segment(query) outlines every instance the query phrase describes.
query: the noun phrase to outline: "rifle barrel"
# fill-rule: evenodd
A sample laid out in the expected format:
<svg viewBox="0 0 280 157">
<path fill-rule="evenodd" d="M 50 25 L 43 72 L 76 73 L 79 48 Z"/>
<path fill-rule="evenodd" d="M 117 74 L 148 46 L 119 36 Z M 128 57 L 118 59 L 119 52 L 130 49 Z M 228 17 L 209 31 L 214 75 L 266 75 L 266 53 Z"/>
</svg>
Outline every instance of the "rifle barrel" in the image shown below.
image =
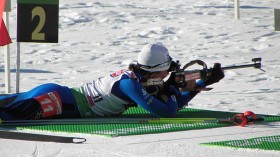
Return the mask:
<svg viewBox="0 0 280 157">
<path fill-rule="evenodd" d="M 239 69 L 242 68 L 246 68 L 251 67 L 260 68 L 261 67 L 261 63 L 255 63 L 251 64 L 247 64 L 241 65 L 236 65 L 224 67 L 222 67 L 222 70 Z"/>
</svg>

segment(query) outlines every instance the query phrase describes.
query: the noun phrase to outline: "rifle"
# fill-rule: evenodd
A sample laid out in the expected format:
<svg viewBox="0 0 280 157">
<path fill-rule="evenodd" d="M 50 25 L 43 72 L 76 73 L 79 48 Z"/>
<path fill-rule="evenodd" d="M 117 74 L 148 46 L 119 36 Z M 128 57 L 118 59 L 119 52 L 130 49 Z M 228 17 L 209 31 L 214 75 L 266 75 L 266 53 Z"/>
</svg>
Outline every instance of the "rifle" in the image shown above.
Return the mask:
<svg viewBox="0 0 280 157">
<path fill-rule="evenodd" d="M 191 91 L 193 87 L 187 87 L 191 84 L 194 85 L 196 79 L 201 79 L 203 80 L 210 76 L 212 72 L 212 68 L 207 68 L 207 64 L 204 61 L 200 60 L 193 60 L 186 64 L 182 69 L 180 68 L 181 64 L 177 61 L 172 61 L 169 78 L 167 78 L 163 80 L 159 78 L 152 78 L 148 79 L 144 86 L 151 86 L 155 85 L 160 86 L 164 86 L 164 84 L 175 85 L 175 86 L 184 90 L 189 90 Z M 253 58 L 252 61 L 253 63 L 248 64 L 234 65 L 223 67 L 221 67 L 222 70 L 226 70 L 237 69 L 253 67 L 261 70 L 264 71 L 261 67 L 261 58 Z M 185 69 L 195 64 L 197 64 L 203 66 L 203 70 L 187 70 Z M 205 88 L 202 90 L 210 90 L 213 88 Z M 173 79 L 172 77 L 173 74 Z M 203 89 L 198 89 L 201 90 Z"/>
<path fill-rule="evenodd" d="M 183 80 L 185 81 L 197 79 L 203 79 L 208 76 L 211 75 L 212 68 L 208 69 L 206 63 L 200 60 L 195 60 L 190 62 L 183 67 L 183 69 L 179 69 L 179 70 L 180 71 L 176 72 L 176 76 L 184 76 L 185 79 Z M 261 70 L 263 71 L 265 70 L 261 69 L 261 58 L 253 58 L 252 61 L 253 63 L 249 64 L 235 65 L 225 67 L 221 67 L 222 70 L 224 70 L 239 69 L 244 68 L 253 67 Z M 187 71 L 186 68 L 196 63 L 203 66 L 203 69 L 201 70 L 191 70 Z"/>
<path fill-rule="evenodd" d="M 179 62 L 177 60 L 177 68 L 173 71 L 170 73 L 175 73 L 176 83 L 179 88 L 184 88 L 186 87 L 188 83 L 186 82 L 194 81 L 198 79 L 205 79 L 210 76 L 211 76 L 212 70 L 212 68 L 207 68 L 207 64 L 204 61 L 200 60 L 194 60 L 188 63 L 181 69 L 180 68 Z M 252 61 L 253 63 L 248 64 L 234 65 L 223 67 L 221 67 L 222 70 L 226 70 L 237 69 L 253 67 L 259 69 L 265 72 L 263 69 L 261 69 L 261 58 L 253 58 Z M 203 69 L 201 70 L 187 70 L 185 69 L 195 64 L 197 64 L 203 66 Z"/>
</svg>

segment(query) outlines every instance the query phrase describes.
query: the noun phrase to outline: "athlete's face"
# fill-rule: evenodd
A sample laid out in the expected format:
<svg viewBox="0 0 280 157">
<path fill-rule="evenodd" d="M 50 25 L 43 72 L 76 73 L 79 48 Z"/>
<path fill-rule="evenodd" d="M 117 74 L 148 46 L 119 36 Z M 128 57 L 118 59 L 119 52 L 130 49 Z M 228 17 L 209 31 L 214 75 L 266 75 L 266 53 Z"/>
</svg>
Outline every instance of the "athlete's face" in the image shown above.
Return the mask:
<svg viewBox="0 0 280 157">
<path fill-rule="evenodd" d="M 163 79 L 169 74 L 168 70 L 166 70 L 164 71 L 156 72 L 152 73 L 150 77 L 153 78 L 159 78 Z"/>
</svg>

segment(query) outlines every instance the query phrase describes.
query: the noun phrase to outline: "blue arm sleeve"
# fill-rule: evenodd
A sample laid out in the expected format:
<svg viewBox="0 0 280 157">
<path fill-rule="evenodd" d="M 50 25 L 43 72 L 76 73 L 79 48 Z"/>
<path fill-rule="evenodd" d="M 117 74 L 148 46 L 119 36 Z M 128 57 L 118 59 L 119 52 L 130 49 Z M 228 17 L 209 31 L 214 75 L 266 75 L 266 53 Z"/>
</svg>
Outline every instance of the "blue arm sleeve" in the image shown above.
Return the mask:
<svg viewBox="0 0 280 157">
<path fill-rule="evenodd" d="M 200 91 L 183 91 L 185 92 L 181 92 L 181 95 L 177 97 L 178 104 L 178 108 L 180 109 L 183 108 L 183 107 L 188 105 L 188 102 L 192 100 Z M 206 87 L 206 86 L 203 80 L 199 80 L 196 84 L 197 87 Z"/>
<path fill-rule="evenodd" d="M 157 116 L 162 117 L 175 117 L 177 112 L 178 105 L 175 97 L 170 97 L 167 102 L 168 103 L 164 103 L 158 100 L 157 99 L 146 92 L 142 85 L 134 80 L 130 79 L 125 79 L 120 81 L 120 83 L 119 87 L 121 91 L 140 106 L 151 113 Z"/>
<path fill-rule="evenodd" d="M 181 92 L 181 95 L 177 96 L 178 106 L 179 109 L 183 108 L 183 107 L 188 105 L 188 103 L 192 98 L 190 94 L 190 92 Z"/>
</svg>

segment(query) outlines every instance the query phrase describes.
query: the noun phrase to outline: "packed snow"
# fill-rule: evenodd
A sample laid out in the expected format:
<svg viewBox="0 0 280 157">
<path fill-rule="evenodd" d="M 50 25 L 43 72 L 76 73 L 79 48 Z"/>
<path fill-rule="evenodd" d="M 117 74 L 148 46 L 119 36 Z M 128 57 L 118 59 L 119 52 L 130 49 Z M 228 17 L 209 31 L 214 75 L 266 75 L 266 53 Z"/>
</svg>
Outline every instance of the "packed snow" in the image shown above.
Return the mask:
<svg viewBox="0 0 280 157">
<path fill-rule="evenodd" d="M 173 1 L 153 0 L 130 1 L 124 0 L 105 0 L 101 1 L 91 0 L 60 0 L 59 5 L 59 43 L 20 43 L 21 61 L 20 90 L 22 92 L 44 83 L 55 83 L 71 87 L 75 87 L 121 69 L 127 68 L 128 64 L 136 61 L 137 55 L 145 44 L 155 42 L 160 42 L 167 46 L 172 56 L 183 64 L 195 59 L 204 60 L 210 68 L 214 63 L 219 62 L 224 66 L 247 63 L 251 63 L 251 58 L 262 57 L 262 67 L 266 72 L 252 68 L 225 71 L 226 77 L 217 84 L 211 85 L 214 89 L 208 92 L 202 92 L 190 102 L 189 107 L 194 108 L 236 112 L 253 111 L 258 114 L 265 114 L 280 115 L 279 101 L 280 89 L 280 75 L 279 71 L 280 63 L 279 43 L 280 33 L 274 30 L 274 8 L 280 8 L 279 0 L 240 0 L 240 19 L 234 19 L 234 0 L 177 0 Z M 254 125 L 247 127 L 232 127 L 154 134 L 119 137 L 111 138 L 93 135 L 74 134 L 88 139 L 85 144 L 64 144 L 0 139 L 0 156 L 128 156 L 194 156 L 198 157 L 215 156 L 226 156 L 230 157 L 243 156 L 249 157 L 280 156 L 280 151 L 271 151 L 200 146 L 199 143 L 250 138 L 271 135 L 279 135 L 280 123 L 273 123 L 269 125 Z M 11 52 L 12 92 L 15 93 L 16 43 L 16 3 L 12 1 L 12 10 L 9 14 L 10 22 L 10 35 L 13 42 L 10 46 Z M 4 67 L 4 49 L 0 47 L 0 94 L 5 93 Z M 42 132 L 46 134 L 73 136 L 73 134 Z"/>
</svg>

